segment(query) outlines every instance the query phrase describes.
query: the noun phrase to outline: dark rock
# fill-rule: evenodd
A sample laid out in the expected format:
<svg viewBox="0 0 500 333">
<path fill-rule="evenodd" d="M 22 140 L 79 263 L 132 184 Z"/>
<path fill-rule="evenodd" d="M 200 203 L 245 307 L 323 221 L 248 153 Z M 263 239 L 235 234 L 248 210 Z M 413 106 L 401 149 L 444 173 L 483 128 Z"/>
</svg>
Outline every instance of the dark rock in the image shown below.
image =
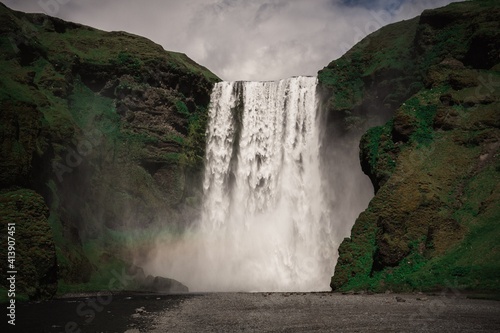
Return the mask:
<svg viewBox="0 0 500 333">
<path fill-rule="evenodd" d="M 35 105 L 23 102 L 18 102 L 10 100 L 4 100 L 0 102 L 0 107 L 2 111 L 0 114 L 0 122 L 2 126 L 0 133 L 0 140 L 2 143 L 2 149 L 0 149 L 0 187 L 8 187 L 13 185 L 28 186 L 30 183 L 33 155 L 36 153 L 37 145 L 40 141 L 39 134 L 42 127 L 42 114 Z"/>
<path fill-rule="evenodd" d="M 8 269 L 3 269 L 0 274 L 2 287 L 9 289 L 7 277 L 10 270 L 17 271 L 16 277 L 15 290 L 16 295 L 24 295 L 34 300 L 49 298 L 55 294 L 57 287 L 58 269 L 54 241 L 48 221 L 49 211 L 42 197 L 31 190 L 25 189 L 0 190 L 0 228 L 3 236 L 1 243 L 5 250 L 0 253 L 0 259 L 7 264 L 7 236 L 11 236 L 15 240 L 13 244 L 14 260 L 10 262 L 13 266 Z"/>
<path fill-rule="evenodd" d="M 478 85 L 478 80 L 476 72 L 471 70 L 465 70 L 461 71 L 458 71 L 454 72 L 449 75 L 449 82 L 452 88 L 456 90 L 460 90 L 466 88 L 474 87 Z"/>
<path fill-rule="evenodd" d="M 394 122 L 392 134 L 393 139 L 396 143 L 398 141 L 407 142 L 416 129 L 416 119 L 412 116 L 402 112 L 396 112 L 394 118 Z"/>
<path fill-rule="evenodd" d="M 439 99 L 440 99 L 441 103 L 445 106 L 453 106 L 458 104 L 458 101 L 455 100 L 451 94 L 443 94 L 445 95 L 441 95 Z"/>
<path fill-rule="evenodd" d="M 143 280 L 138 280 L 139 285 L 139 289 L 150 292 L 167 293 L 185 293 L 189 292 L 189 288 L 177 281 L 172 279 L 157 276 L 155 277 L 149 275 Z"/>
<path fill-rule="evenodd" d="M 458 127 L 460 122 L 460 118 L 458 112 L 452 108 L 446 107 L 438 107 L 436 114 L 434 118 L 434 127 L 437 129 L 447 130 L 451 130 Z"/>
</svg>

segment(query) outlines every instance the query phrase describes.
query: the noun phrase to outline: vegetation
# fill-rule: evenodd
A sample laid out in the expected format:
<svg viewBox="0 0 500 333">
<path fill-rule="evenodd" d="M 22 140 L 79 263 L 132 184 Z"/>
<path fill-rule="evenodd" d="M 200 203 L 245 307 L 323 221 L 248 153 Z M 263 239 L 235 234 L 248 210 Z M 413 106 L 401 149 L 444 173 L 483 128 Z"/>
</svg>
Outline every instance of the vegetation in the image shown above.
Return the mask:
<svg viewBox="0 0 500 333">
<path fill-rule="evenodd" d="M 54 267 L 56 260 L 56 255 L 49 227 L 47 223 L 48 210 L 43 201 L 42 197 L 31 190 L 18 188 L 8 191 L 0 189 L 0 229 L 4 236 L 0 239 L 0 243 L 5 250 L 0 256 L 5 268 L 0 274 L 1 278 L 8 282 L 8 271 L 17 271 L 14 292 L 16 300 L 22 300 L 28 298 L 39 298 L 50 297 L 55 291 L 57 287 L 57 276 Z M 2 284 L 5 289 L 9 289 L 9 283 Z M 1 296 L 6 297 L 6 293 Z M 12 245 L 13 249 L 9 249 Z"/>
<path fill-rule="evenodd" d="M 363 117 L 368 124 L 373 111 L 388 115 L 385 124 L 368 130 L 360 140 L 362 169 L 371 177 L 376 193 L 367 210 L 358 218 L 348 239 L 344 240 L 339 249 L 340 256 L 331 285 L 334 290 L 409 291 L 434 291 L 453 290 L 480 292 L 499 295 L 500 260 L 499 225 L 500 210 L 497 204 L 500 193 L 499 117 L 500 93 L 492 84 L 499 76 L 498 27 L 491 19 L 500 13 L 500 9 L 492 0 L 453 3 L 445 8 L 425 12 L 418 19 L 385 27 L 356 46 L 341 59 L 333 62 L 320 73 L 320 82 L 332 89 L 341 89 L 333 78 L 362 76 L 364 83 L 359 91 L 347 84 L 349 94 L 361 94 L 361 100 L 351 104 L 348 112 Z M 338 112 L 344 106 L 331 98 L 326 112 Z M 404 29 L 407 33 L 399 38 L 384 38 Z M 351 69 L 342 65 L 350 56 L 354 65 Z M 371 54 L 362 59 L 352 56 L 358 52 Z M 407 68 L 407 74 L 399 73 L 400 68 Z M 390 90 L 381 89 L 388 84 L 393 86 Z M 405 77 L 411 73 L 413 82 Z M 379 44 L 384 46 L 369 52 Z M 382 105 L 375 100 L 384 100 Z"/>
<path fill-rule="evenodd" d="M 341 58 L 332 62 L 318 73 L 319 82 L 324 91 L 324 103 L 326 111 L 339 130 L 350 132 L 363 131 L 373 122 L 373 116 L 380 116 L 385 117 L 403 101 L 417 91 L 421 85 L 416 65 L 412 58 L 412 41 L 415 35 L 418 22 L 418 18 L 411 20 L 386 26 L 368 36 L 350 50 Z M 357 126 L 349 126 L 353 117 L 357 117 Z"/>
<path fill-rule="evenodd" d="M 380 185 L 384 183 L 391 175 L 394 171 L 396 164 L 395 160 L 398 153 L 399 149 L 392 140 L 392 122 L 388 122 L 387 125 L 370 128 L 361 139 L 361 145 L 367 149 L 362 150 L 360 156 L 362 163 L 363 170 L 368 174 L 371 175 L 373 183 L 378 185 L 375 188 L 376 192 Z"/>
<path fill-rule="evenodd" d="M 112 271 L 131 265 L 130 240 L 113 236 L 117 230 L 129 230 L 132 237 L 140 237 L 140 229 L 154 230 L 166 220 L 177 227 L 183 225 L 191 216 L 179 213 L 184 205 L 192 206 L 199 187 L 205 136 L 206 112 L 213 83 L 219 80 L 215 75 L 183 54 L 165 51 L 162 47 L 144 38 L 123 32 L 106 32 L 39 14 L 27 14 L 12 11 L 0 3 L 0 92 L 2 148 L 0 170 L 0 187 L 7 197 L 19 190 L 32 189 L 42 197 L 49 215 L 39 223 L 47 228 L 47 242 L 54 246 L 54 281 L 32 281 L 25 277 L 34 287 L 39 283 L 51 284 L 44 292 L 31 290 L 28 283 L 20 282 L 20 291 L 31 298 L 46 298 L 56 291 L 54 283 L 59 282 L 59 292 L 101 290 Z M 136 249 L 145 254 L 148 250 L 147 245 Z M 38 260 L 33 250 L 28 260 Z M 15 214 L 7 209 L 3 215 Z"/>
</svg>

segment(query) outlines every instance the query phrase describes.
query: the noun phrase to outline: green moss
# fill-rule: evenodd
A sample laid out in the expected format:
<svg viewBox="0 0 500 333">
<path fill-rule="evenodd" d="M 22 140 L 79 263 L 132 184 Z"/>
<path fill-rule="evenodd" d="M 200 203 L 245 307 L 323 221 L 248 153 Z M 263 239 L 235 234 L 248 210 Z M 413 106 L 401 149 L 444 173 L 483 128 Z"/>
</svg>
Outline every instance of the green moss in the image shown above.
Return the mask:
<svg viewBox="0 0 500 333">
<path fill-rule="evenodd" d="M 109 135 L 114 130 L 115 130 L 120 121 L 120 116 L 115 112 L 114 104 L 112 99 L 100 96 L 96 94 L 80 81 L 77 80 L 74 84 L 73 93 L 68 97 L 69 106 L 69 110 L 76 124 L 84 130 L 96 129 Z"/>
<path fill-rule="evenodd" d="M 191 115 L 186 105 L 183 101 L 178 100 L 175 104 L 177 112 L 182 115 L 186 117 L 188 120 L 191 116 Z"/>
<path fill-rule="evenodd" d="M 166 162 L 170 164 L 178 164 L 181 158 L 182 154 L 180 153 L 165 153 L 163 157 Z"/>
<path fill-rule="evenodd" d="M 342 110 L 351 109 L 360 104 L 363 96 L 363 81 L 356 70 L 359 66 L 360 53 L 356 53 L 350 58 L 342 58 L 335 62 L 331 69 L 329 68 L 319 72 L 318 75 L 319 82 L 323 85 L 333 90 L 333 96 L 330 102 L 331 107 L 337 110 Z"/>
<path fill-rule="evenodd" d="M 185 164 L 190 172 L 201 172 L 202 167 L 205 154 L 205 148 L 206 128 L 208 119 L 207 112 L 205 107 L 198 107 L 196 112 L 190 119 L 188 136 L 185 145 L 185 158 L 186 156 Z"/>
<path fill-rule="evenodd" d="M 393 286 L 406 286 L 412 290 L 433 290 L 445 287 L 453 286 L 457 289 L 483 291 L 492 291 L 499 292 L 500 272 L 500 248 L 498 242 L 500 235 L 500 228 L 496 222 L 500 219 L 500 212 L 492 207 L 492 212 L 486 216 L 477 216 L 469 221 L 470 231 L 462 242 L 448 251 L 446 255 L 420 262 L 418 269 L 403 274 L 404 280 L 393 281 Z M 385 280 L 391 280 L 386 275 Z"/>
<path fill-rule="evenodd" d="M 178 66 L 178 67 L 186 69 L 198 75 L 200 74 L 207 79 L 213 82 L 216 82 L 220 80 L 218 77 L 206 68 L 196 63 L 185 55 L 186 54 L 175 52 L 169 52 L 168 57 L 174 66 Z"/>
<path fill-rule="evenodd" d="M 392 175 L 396 167 L 396 162 L 400 147 L 395 145 L 392 139 L 393 122 L 391 120 L 383 126 L 374 127 L 370 129 L 362 136 L 360 144 L 360 156 L 362 167 L 365 173 L 368 174 L 374 183 L 378 184 L 375 188 L 377 191 L 379 186 L 386 182 L 388 178 Z"/>
<path fill-rule="evenodd" d="M 417 120 L 416 124 L 416 128 L 410 137 L 410 141 L 420 146 L 428 146 L 432 142 L 434 129 L 433 128 L 434 118 L 436 114 L 437 107 L 435 104 L 427 105 L 421 105 L 418 98 L 414 97 L 405 102 L 403 108 L 409 111 L 405 112 L 411 113 Z"/>
<path fill-rule="evenodd" d="M 173 134 L 168 134 L 170 135 L 166 135 L 163 139 L 167 142 L 172 142 L 177 143 L 181 145 L 183 145 L 185 142 L 185 138 L 181 136 Z"/>
<path fill-rule="evenodd" d="M 373 222 L 371 208 L 369 206 L 368 209 L 360 215 L 352 230 L 350 239 L 344 239 L 339 248 L 339 256 L 335 273 L 331 280 L 331 286 L 333 290 L 339 290 L 343 291 L 352 289 L 356 290 L 369 289 L 371 268 L 373 265 L 373 259 L 376 249 L 376 226 Z"/>
<path fill-rule="evenodd" d="M 500 227 L 497 222 L 500 218 L 500 209 L 493 203 L 498 201 L 500 178 L 498 170 L 500 156 L 496 153 L 489 152 L 490 161 L 483 167 L 479 158 L 489 146 L 478 143 L 496 137 L 499 130 L 491 129 L 476 131 L 464 124 L 468 130 L 456 128 L 447 132 L 435 132 L 430 126 L 433 110 L 419 118 L 419 126 L 426 126 L 434 138 L 425 143 L 411 140 L 401 148 L 401 155 L 398 159 L 398 168 L 372 201 L 366 215 L 360 216 L 353 229 L 352 241 L 343 243 L 340 249 L 339 267 L 335 271 L 341 275 L 350 270 L 356 273 L 344 282 L 334 286 L 340 290 L 365 289 L 376 291 L 392 290 L 397 291 L 432 291 L 450 287 L 461 290 L 498 292 L 500 267 L 499 246 L 497 240 L 500 236 Z M 377 221 L 378 237 L 374 252 L 381 245 L 396 249 L 408 248 L 408 252 L 400 262 L 393 267 L 375 268 L 373 258 L 358 256 L 360 252 L 370 253 L 368 243 L 359 239 L 357 224 L 366 224 L 366 218 Z M 370 130 L 365 136 L 373 145 L 367 144 L 363 149 L 380 155 L 383 126 Z M 475 117 L 480 115 L 487 120 L 489 116 L 480 106 L 466 113 L 461 107 L 457 116 Z M 405 107 L 414 113 L 422 110 L 421 101 L 425 96 L 421 95 L 405 103 Z M 357 266 L 367 265 L 375 270 L 368 273 Z M 380 165 L 377 157 L 375 170 L 380 173 Z M 477 143 L 470 146 L 467 140 Z M 461 139 L 472 135 L 472 139 Z M 403 219 L 404 223 L 398 223 L 398 219 Z"/>
<path fill-rule="evenodd" d="M 142 66 L 142 62 L 137 58 L 127 52 L 120 52 L 117 57 L 117 60 L 111 60 L 111 63 L 114 65 L 123 67 L 127 67 L 129 71 L 133 73 L 138 71 L 140 70 Z"/>
<path fill-rule="evenodd" d="M 31 103 L 36 103 L 37 99 L 43 99 L 43 95 L 33 87 L 27 84 L 31 80 L 30 75 L 31 72 L 29 68 L 23 68 L 16 62 L 12 60 L 0 59 L 0 100 L 14 100 Z"/>
<path fill-rule="evenodd" d="M 16 277 L 16 299 L 26 296 L 34 300 L 52 297 L 57 287 L 57 270 L 56 257 L 53 240 L 47 220 L 48 210 L 41 196 L 28 189 L 17 188 L 19 189 L 0 190 L 0 230 L 4 236 L 0 241 L 3 248 L 7 249 L 7 235 L 15 240 L 15 261 L 10 263 L 18 273 Z M 0 272 L 1 280 L 0 284 L 4 287 L 8 287 L 7 270 Z M 7 250 L 0 256 L 1 262 L 7 262 Z M 15 229 L 7 231 L 9 223 L 13 223 Z"/>
<path fill-rule="evenodd" d="M 377 126 L 379 127 L 374 127 L 368 130 L 366 134 L 367 139 L 368 143 L 366 146 L 370 154 L 369 161 L 371 167 L 374 168 L 376 167 L 379 156 L 379 150 L 381 138 L 382 134 L 384 133 L 386 128 L 383 126 Z"/>
<path fill-rule="evenodd" d="M 463 44 L 463 36 L 468 34 L 464 31 L 466 25 L 454 25 L 448 29 L 440 30 L 436 36 L 437 42 L 432 45 L 429 49 L 427 49 L 420 61 L 419 68 L 421 72 L 425 74 L 429 67 L 437 63 L 446 56 L 450 56 L 452 54 L 456 55 L 460 54 L 461 55 L 465 54 L 467 50 L 467 46 Z M 419 27 L 419 33 L 423 35 L 428 34 L 433 34 L 433 31 L 429 27 L 424 25 Z"/>
<path fill-rule="evenodd" d="M 349 131 L 360 130 L 369 120 L 368 113 L 375 114 L 379 111 L 398 106 L 404 99 L 418 91 L 421 87 L 421 79 L 416 73 L 416 65 L 412 58 L 413 41 L 418 23 L 417 19 L 412 20 L 386 26 L 368 36 L 355 46 L 339 59 L 332 62 L 318 73 L 319 86 L 326 91 L 325 95 L 330 96 L 324 108 L 327 113 L 334 113 L 328 117 L 337 123 L 339 119 L 345 124 L 339 128 Z M 351 126 L 354 119 L 357 126 Z"/>
</svg>

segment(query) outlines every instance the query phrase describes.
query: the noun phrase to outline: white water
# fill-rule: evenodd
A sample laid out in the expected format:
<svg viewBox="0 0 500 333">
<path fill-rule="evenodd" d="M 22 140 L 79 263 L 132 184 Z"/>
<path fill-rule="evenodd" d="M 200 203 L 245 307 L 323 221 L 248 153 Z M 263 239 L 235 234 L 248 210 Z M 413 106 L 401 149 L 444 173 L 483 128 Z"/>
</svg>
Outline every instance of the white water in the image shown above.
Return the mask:
<svg viewBox="0 0 500 333">
<path fill-rule="evenodd" d="M 204 187 L 204 198 L 202 218 L 198 225 L 179 241 L 171 240 L 163 243 L 161 261 L 154 264 L 157 271 L 184 283 L 193 291 L 308 291 L 329 290 L 329 282 L 335 266 L 339 239 L 335 235 L 333 218 L 327 207 L 320 170 L 320 131 L 317 116 L 316 77 L 298 77 L 274 82 L 222 82 L 216 84 L 212 93 L 208 127 Z"/>
</svg>

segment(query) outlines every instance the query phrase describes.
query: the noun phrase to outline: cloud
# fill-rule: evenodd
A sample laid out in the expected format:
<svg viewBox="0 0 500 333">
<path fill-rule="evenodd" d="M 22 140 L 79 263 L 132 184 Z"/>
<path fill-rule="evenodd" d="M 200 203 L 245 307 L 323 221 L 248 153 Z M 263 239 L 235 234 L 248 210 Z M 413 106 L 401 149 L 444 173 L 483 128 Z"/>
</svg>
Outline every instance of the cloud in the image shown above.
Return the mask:
<svg viewBox="0 0 500 333">
<path fill-rule="evenodd" d="M 144 36 L 160 44 L 166 49 L 185 53 L 194 60 L 208 68 L 225 80 L 273 80 L 298 75 L 314 75 L 332 60 L 338 58 L 363 37 L 384 25 L 419 15 L 425 9 L 446 5 L 453 0 L 281 0 L 182 0 L 147 0 L 143 1 L 123 0 L 36 0 L 30 1 L 2 0 L 8 7 L 29 12 L 44 12 L 68 20 L 88 25 L 108 31 L 121 30 Z"/>
<path fill-rule="evenodd" d="M 378 9 L 393 10 L 399 8 L 404 2 L 404 0 L 342 0 L 341 2 L 343 5 L 357 7 L 361 7 L 371 9 Z"/>
</svg>

